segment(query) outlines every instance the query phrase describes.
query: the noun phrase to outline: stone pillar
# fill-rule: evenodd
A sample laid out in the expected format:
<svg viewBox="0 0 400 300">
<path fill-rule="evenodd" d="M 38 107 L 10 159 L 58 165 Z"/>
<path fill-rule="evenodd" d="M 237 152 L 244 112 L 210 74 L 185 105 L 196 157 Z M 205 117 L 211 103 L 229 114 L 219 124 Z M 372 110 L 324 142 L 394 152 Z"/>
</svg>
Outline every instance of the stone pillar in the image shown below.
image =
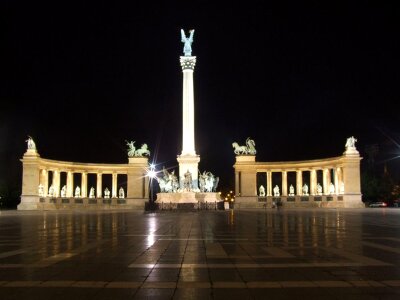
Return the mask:
<svg viewBox="0 0 400 300">
<path fill-rule="evenodd" d="M 344 154 L 341 159 L 342 163 L 343 181 L 344 185 L 344 190 L 343 199 L 345 207 L 366 207 L 362 201 L 361 196 L 360 168 L 360 160 L 362 159 L 359 155 L 358 151 L 354 148 L 355 149 L 348 149 Z"/>
<path fill-rule="evenodd" d="M 287 185 L 287 171 L 282 171 L 282 196 L 287 196 L 288 192 Z"/>
<path fill-rule="evenodd" d="M 22 183 L 22 187 L 21 202 L 18 206 L 18 210 L 33 210 L 38 208 L 37 205 L 39 202 L 39 196 L 38 189 L 40 180 L 39 176 L 40 168 L 40 156 L 35 149 L 28 149 L 21 160 L 23 166 Z"/>
<path fill-rule="evenodd" d="M 193 76 L 194 69 L 196 62 L 196 57 L 188 56 L 181 56 L 180 61 L 183 73 L 183 103 L 182 110 L 183 118 L 182 145 L 182 155 L 189 155 L 196 156 L 195 148 L 194 125 L 194 99 Z"/>
<path fill-rule="evenodd" d="M 339 183 L 338 168 L 334 168 L 334 180 L 335 190 L 335 194 L 337 194 L 338 196 L 339 192 Z"/>
<path fill-rule="evenodd" d="M 337 170 L 338 174 L 339 186 L 339 194 L 343 194 L 344 192 L 344 187 L 343 176 L 343 172 L 341 167 L 338 167 Z"/>
<path fill-rule="evenodd" d="M 73 175 L 72 171 L 68 171 L 67 174 L 67 183 L 66 196 L 69 197 L 73 197 L 74 195 L 74 184 Z"/>
<path fill-rule="evenodd" d="M 102 173 L 98 172 L 97 174 L 96 191 L 96 196 L 97 198 L 101 198 L 102 196 Z"/>
<path fill-rule="evenodd" d="M 54 189 L 55 193 L 55 197 L 59 197 L 60 195 L 60 171 L 58 170 L 54 170 L 53 173 L 53 178 L 52 182 Z"/>
<path fill-rule="evenodd" d="M 236 171 L 235 172 L 235 195 L 238 196 L 240 195 L 240 172 Z"/>
<path fill-rule="evenodd" d="M 310 171 L 310 194 L 312 195 L 316 195 L 317 193 L 317 176 L 315 168 Z"/>
<path fill-rule="evenodd" d="M 330 185 L 330 170 L 328 168 L 324 168 L 323 171 L 323 192 L 325 195 L 329 195 L 330 193 L 329 189 Z"/>
<path fill-rule="evenodd" d="M 272 196 L 272 172 L 270 171 L 265 172 L 267 173 L 267 196 Z"/>
<path fill-rule="evenodd" d="M 194 98 L 193 75 L 196 62 L 196 56 L 181 56 L 180 59 L 183 75 L 183 87 L 182 110 L 182 153 L 177 158 L 179 166 L 179 173 L 180 185 L 183 186 L 183 176 L 188 170 L 192 176 L 192 188 L 196 190 L 198 189 L 198 164 L 200 160 L 200 156 L 196 155 L 195 146 L 194 116 Z"/>
<path fill-rule="evenodd" d="M 129 164 L 127 180 L 127 198 L 131 199 L 140 200 L 148 200 L 149 196 L 149 188 L 148 177 L 146 176 L 148 167 L 148 157 L 129 157 Z M 143 201 L 139 202 L 144 205 Z"/>
<path fill-rule="evenodd" d="M 117 173 L 113 173 L 112 176 L 112 198 L 117 198 Z"/>
<path fill-rule="evenodd" d="M 48 182 L 48 171 L 46 169 L 42 169 L 40 172 L 40 184 L 44 185 L 43 186 L 44 194 L 45 197 L 48 193 L 48 187 L 49 189 Z"/>
<path fill-rule="evenodd" d="M 85 172 L 84 171 L 81 175 L 81 196 L 82 198 L 86 198 L 87 196 L 88 187 L 87 186 L 87 173 Z"/>
<path fill-rule="evenodd" d="M 302 195 L 302 189 L 303 183 L 302 176 L 302 172 L 303 171 L 299 170 L 297 171 L 296 172 L 296 195 Z"/>
</svg>

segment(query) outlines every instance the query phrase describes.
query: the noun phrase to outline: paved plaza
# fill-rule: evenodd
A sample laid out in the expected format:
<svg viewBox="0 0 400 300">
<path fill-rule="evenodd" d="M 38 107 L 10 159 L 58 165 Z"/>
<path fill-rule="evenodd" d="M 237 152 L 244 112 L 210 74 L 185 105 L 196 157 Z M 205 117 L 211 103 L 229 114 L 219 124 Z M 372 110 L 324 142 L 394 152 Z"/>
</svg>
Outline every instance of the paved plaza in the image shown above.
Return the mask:
<svg viewBox="0 0 400 300">
<path fill-rule="evenodd" d="M 0 212 L 0 299 L 97 299 L 322 299 L 400 299 L 400 209 L 269 209 L 265 210 L 244 210 L 188 212 L 168 211 L 153 213 L 129 211 L 52 211 L 48 212 L 4 211 Z"/>
</svg>

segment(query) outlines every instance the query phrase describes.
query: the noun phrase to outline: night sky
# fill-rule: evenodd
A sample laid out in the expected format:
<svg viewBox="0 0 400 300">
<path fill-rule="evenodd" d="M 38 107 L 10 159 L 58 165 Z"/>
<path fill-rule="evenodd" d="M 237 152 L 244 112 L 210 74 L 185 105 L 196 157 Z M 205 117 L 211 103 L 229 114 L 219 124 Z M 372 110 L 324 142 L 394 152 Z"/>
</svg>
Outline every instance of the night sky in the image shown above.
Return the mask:
<svg viewBox="0 0 400 300">
<path fill-rule="evenodd" d="M 137 145 L 147 143 L 158 166 L 177 167 L 176 156 L 181 153 L 182 95 L 182 74 L 179 61 L 183 46 L 180 40 L 180 28 L 195 30 L 192 54 L 198 57 L 194 74 L 196 151 L 201 156 L 200 171 L 207 170 L 221 177 L 219 186 L 233 189 L 234 161 L 232 142 L 244 143 L 248 136 L 256 141 L 257 161 L 303 160 L 339 156 L 343 153 L 346 138 L 354 135 L 358 140 L 357 146 L 362 156 L 366 157 L 365 148 L 377 143 L 383 158 L 395 157 L 395 145 L 389 138 L 400 143 L 399 116 L 399 27 L 400 13 L 396 6 L 386 3 L 365 1 L 361 3 L 316 1 L 312 4 L 287 3 L 279 7 L 259 2 L 223 5 L 205 1 L 176 4 L 148 5 L 133 0 L 123 4 L 83 1 L 53 1 L 48 3 L 33 1 L 3 1 L 0 5 L 0 75 L 0 178 L 3 182 L 20 184 L 22 167 L 19 160 L 25 151 L 27 134 L 34 138 L 41 157 L 66 161 L 116 163 L 127 163 L 125 140 L 135 140 Z M 390 168 L 400 169 L 400 161 L 390 160 Z"/>
</svg>

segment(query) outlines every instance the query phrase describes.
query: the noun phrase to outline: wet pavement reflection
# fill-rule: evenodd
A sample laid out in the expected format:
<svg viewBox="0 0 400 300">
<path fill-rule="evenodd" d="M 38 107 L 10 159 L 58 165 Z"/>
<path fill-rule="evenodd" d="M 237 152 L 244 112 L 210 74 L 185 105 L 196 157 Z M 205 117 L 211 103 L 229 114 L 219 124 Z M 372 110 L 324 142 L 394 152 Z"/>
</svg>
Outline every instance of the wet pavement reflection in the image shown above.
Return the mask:
<svg viewBox="0 0 400 300">
<path fill-rule="evenodd" d="M 347 298 L 400 299 L 400 209 L 350 209 L 244 210 L 188 212 L 168 211 L 149 213 L 130 211 L 23 212 L 5 211 L 0 212 L 0 299 L 47 299 L 55 297 L 59 299 L 138 299 L 275 299 L 309 298 L 340 299 Z"/>
</svg>

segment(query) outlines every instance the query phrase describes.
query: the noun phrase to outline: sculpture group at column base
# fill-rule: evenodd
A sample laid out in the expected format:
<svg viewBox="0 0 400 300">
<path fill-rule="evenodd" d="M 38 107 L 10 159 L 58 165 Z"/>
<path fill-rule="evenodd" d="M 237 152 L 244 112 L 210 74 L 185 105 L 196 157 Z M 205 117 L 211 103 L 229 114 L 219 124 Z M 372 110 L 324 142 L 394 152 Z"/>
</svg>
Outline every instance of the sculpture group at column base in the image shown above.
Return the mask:
<svg viewBox="0 0 400 300">
<path fill-rule="evenodd" d="M 221 202 L 221 199 L 219 193 L 214 193 L 210 192 L 206 193 L 197 192 L 199 193 L 191 192 L 183 192 L 181 193 L 158 193 L 157 198 L 155 202 L 160 205 L 160 204 L 165 203 L 177 204 L 190 203 L 196 204 L 203 203 L 210 203 Z"/>
</svg>

